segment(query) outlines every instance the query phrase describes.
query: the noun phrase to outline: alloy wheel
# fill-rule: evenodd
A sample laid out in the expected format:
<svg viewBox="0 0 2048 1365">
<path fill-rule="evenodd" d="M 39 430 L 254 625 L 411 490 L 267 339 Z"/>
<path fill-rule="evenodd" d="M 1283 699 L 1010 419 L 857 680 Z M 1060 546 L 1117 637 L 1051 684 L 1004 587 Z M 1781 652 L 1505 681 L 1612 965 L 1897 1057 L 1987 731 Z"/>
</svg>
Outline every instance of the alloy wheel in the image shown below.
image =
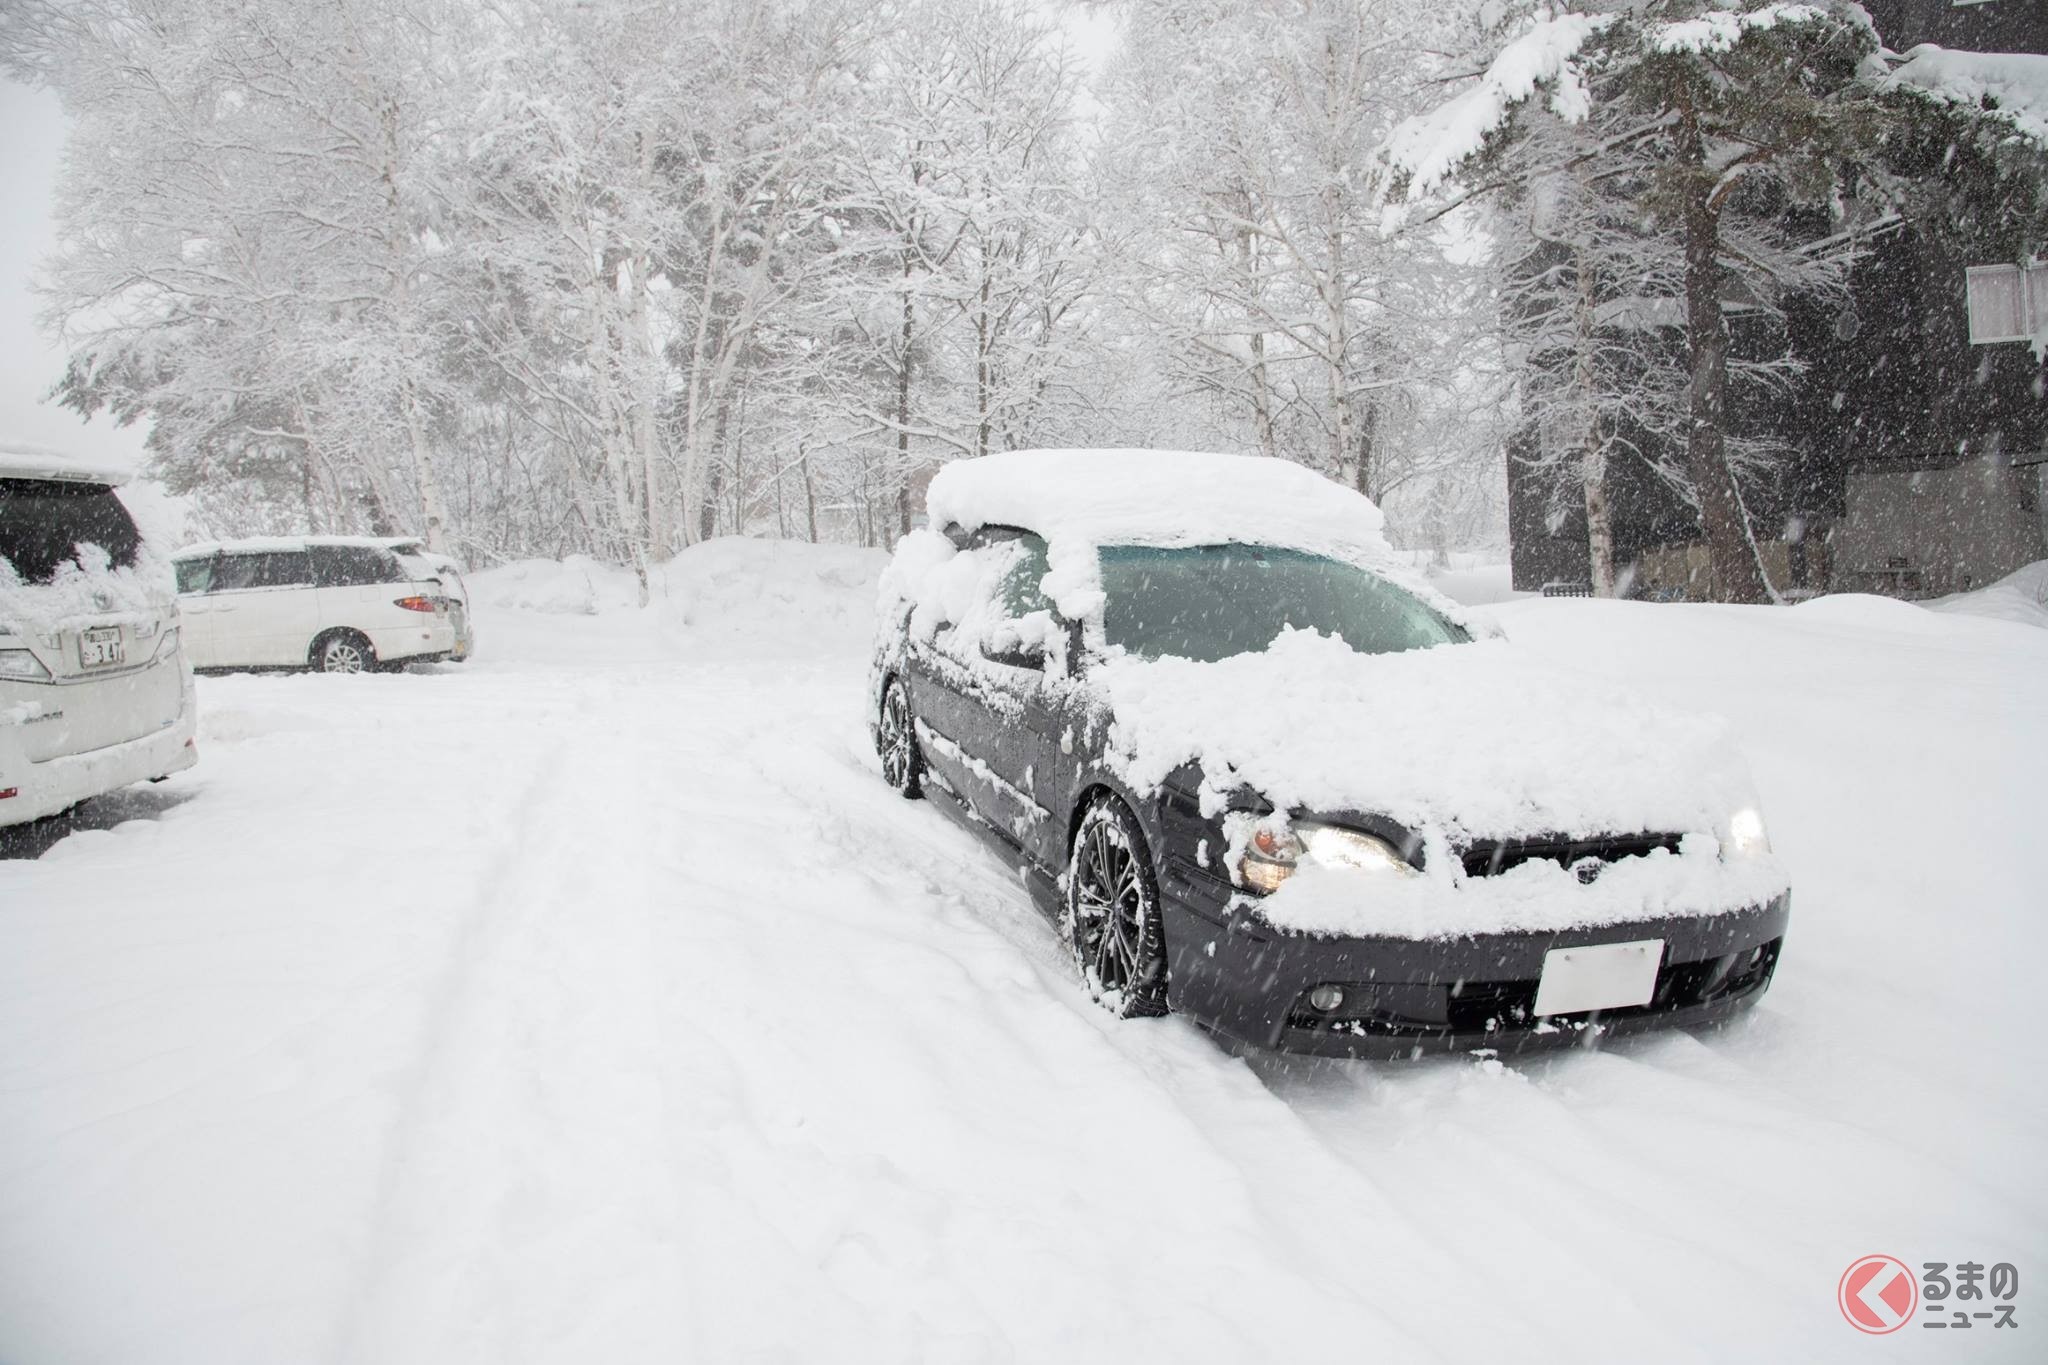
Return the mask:
<svg viewBox="0 0 2048 1365">
<path fill-rule="evenodd" d="M 1093 995 L 1119 1015 L 1164 1013 L 1163 964 L 1153 892 L 1140 860 L 1142 855 L 1115 809 L 1105 804 L 1092 810 L 1084 820 L 1069 865 L 1071 941 L 1082 974 Z"/>
<path fill-rule="evenodd" d="M 342 673 L 359 673 L 365 670 L 367 663 L 363 650 L 354 642 L 345 638 L 336 638 L 328 642 L 322 652 L 322 671 Z"/>
<path fill-rule="evenodd" d="M 909 704 L 901 683 L 892 681 L 885 692 L 878 729 L 877 747 L 885 779 L 891 786 L 908 797 L 919 793 L 919 758 Z"/>
</svg>

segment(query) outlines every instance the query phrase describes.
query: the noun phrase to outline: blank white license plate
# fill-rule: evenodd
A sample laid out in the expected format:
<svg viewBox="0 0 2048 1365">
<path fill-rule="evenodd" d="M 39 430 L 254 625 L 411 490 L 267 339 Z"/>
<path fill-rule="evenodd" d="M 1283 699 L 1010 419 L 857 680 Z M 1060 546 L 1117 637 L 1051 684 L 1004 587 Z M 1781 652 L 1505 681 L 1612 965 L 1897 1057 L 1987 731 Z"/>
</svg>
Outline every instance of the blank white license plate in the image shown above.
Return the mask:
<svg viewBox="0 0 2048 1365">
<path fill-rule="evenodd" d="M 83 669 L 118 665 L 124 662 L 125 654 L 121 632 L 116 626 L 84 630 L 80 637 L 80 659 Z"/>
<path fill-rule="evenodd" d="M 1539 1016 L 1626 1008 L 1651 1002 L 1665 945 L 1662 939 L 1551 949 L 1546 954 L 1533 1011 Z"/>
</svg>

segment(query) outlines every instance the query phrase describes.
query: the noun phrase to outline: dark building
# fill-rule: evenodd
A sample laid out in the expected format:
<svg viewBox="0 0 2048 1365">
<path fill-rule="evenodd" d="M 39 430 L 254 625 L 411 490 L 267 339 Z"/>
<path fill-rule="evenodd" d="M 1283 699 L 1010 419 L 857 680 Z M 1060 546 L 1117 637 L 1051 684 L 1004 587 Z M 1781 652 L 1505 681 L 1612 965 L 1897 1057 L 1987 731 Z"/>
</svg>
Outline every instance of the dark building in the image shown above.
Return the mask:
<svg viewBox="0 0 2048 1365">
<path fill-rule="evenodd" d="M 2048 372 L 2030 342 L 2048 329 L 2048 265 L 2024 258 L 2024 245 L 1994 214 L 1968 234 L 1970 250 L 1900 226 L 1881 236 L 1853 270 L 1848 306 L 1792 308 L 1790 346 L 1806 368 L 1791 394 L 1737 400 L 1728 415 L 1732 431 L 1797 433 L 1795 455 L 1770 486 L 1744 489 L 1768 576 L 1782 594 L 1861 590 L 1910 597 L 1941 595 L 1983 585 L 2048 554 Z M 1637 461 L 1615 464 L 1609 483 L 1617 558 L 1633 595 L 1655 597 L 1714 596 L 1707 558 L 1693 514 Z M 1925 42 L 1954 50 L 2048 54 L 2048 0 L 1864 0 L 1888 48 L 1902 52 Z M 1525 591 L 1588 581 L 1585 516 L 1526 461 L 1528 434 L 1509 453 L 1509 504 L 1514 586 Z"/>
</svg>

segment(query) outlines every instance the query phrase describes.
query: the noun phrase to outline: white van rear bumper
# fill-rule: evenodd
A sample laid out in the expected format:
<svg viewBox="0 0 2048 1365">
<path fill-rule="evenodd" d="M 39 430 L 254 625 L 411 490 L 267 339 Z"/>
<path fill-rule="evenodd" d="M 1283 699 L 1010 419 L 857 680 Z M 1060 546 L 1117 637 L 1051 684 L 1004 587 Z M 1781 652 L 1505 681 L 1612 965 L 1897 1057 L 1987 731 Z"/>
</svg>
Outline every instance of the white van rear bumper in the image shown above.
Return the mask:
<svg viewBox="0 0 2048 1365">
<path fill-rule="evenodd" d="M 371 627 L 366 631 L 380 661 L 390 663 L 426 656 L 438 658 L 454 653 L 457 642 L 454 626 L 447 616 L 428 616 L 418 625 Z"/>
<path fill-rule="evenodd" d="M 191 767 L 197 758 L 194 736 L 196 709 L 189 677 L 184 687 L 184 702 L 177 720 L 154 733 L 87 752 L 56 757 L 35 764 L 25 760 L 9 726 L 0 723 L 0 793 L 13 789 L 13 796 L 0 797 L 0 827 L 53 815 L 89 798 Z"/>
</svg>

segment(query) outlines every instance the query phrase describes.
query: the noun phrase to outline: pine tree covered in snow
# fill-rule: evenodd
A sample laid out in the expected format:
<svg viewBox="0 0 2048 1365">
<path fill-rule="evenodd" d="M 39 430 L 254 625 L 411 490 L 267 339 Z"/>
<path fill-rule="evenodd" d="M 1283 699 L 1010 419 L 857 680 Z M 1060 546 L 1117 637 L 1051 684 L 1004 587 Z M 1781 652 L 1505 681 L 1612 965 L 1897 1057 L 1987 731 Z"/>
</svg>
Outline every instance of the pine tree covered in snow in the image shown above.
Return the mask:
<svg viewBox="0 0 2048 1365">
<path fill-rule="evenodd" d="M 1899 143 L 1918 134 L 1957 143 L 1982 127 L 1981 115 L 1953 103 L 1941 118 L 1906 107 L 1862 7 L 1839 1 L 1598 0 L 1578 7 L 1533 6 L 1468 90 L 1399 128 L 1388 150 L 1398 176 L 1413 190 L 1459 181 L 1468 197 L 1496 199 L 1497 244 L 1508 267 L 1508 331 L 1524 331 L 1529 398 L 1555 435 L 1538 461 L 1567 466 L 1585 497 L 1596 587 L 1611 593 L 1616 577 L 1603 486 L 1612 455 L 1662 445 L 1683 457 L 1652 461 L 1697 510 L 1719 593 L 1737 602 L 1770 596 L 1744 499 L 1744 483 L 1767 477 L 1783 445 L 1780 432 L 1743 442 L 1731 433 L 1730 401 L 1740 383 L 1788 384 L 1800 369 L 1782 325 L 1787 301 L 1839 299 L 1863 234 L 1889 220 L 1902 193 L 1955 205 L 1932 165 L 1901 175 Z M 1654 341 L 1620 354 L 1641 318 L 1683 319 L 1683 354 L 1664 355 Z M 1730 329 L 1739 319 L 1746 345 L 1738 351 Z M 2038 169 L 2018 176 L 2038 187 Z"/>
</svg>

